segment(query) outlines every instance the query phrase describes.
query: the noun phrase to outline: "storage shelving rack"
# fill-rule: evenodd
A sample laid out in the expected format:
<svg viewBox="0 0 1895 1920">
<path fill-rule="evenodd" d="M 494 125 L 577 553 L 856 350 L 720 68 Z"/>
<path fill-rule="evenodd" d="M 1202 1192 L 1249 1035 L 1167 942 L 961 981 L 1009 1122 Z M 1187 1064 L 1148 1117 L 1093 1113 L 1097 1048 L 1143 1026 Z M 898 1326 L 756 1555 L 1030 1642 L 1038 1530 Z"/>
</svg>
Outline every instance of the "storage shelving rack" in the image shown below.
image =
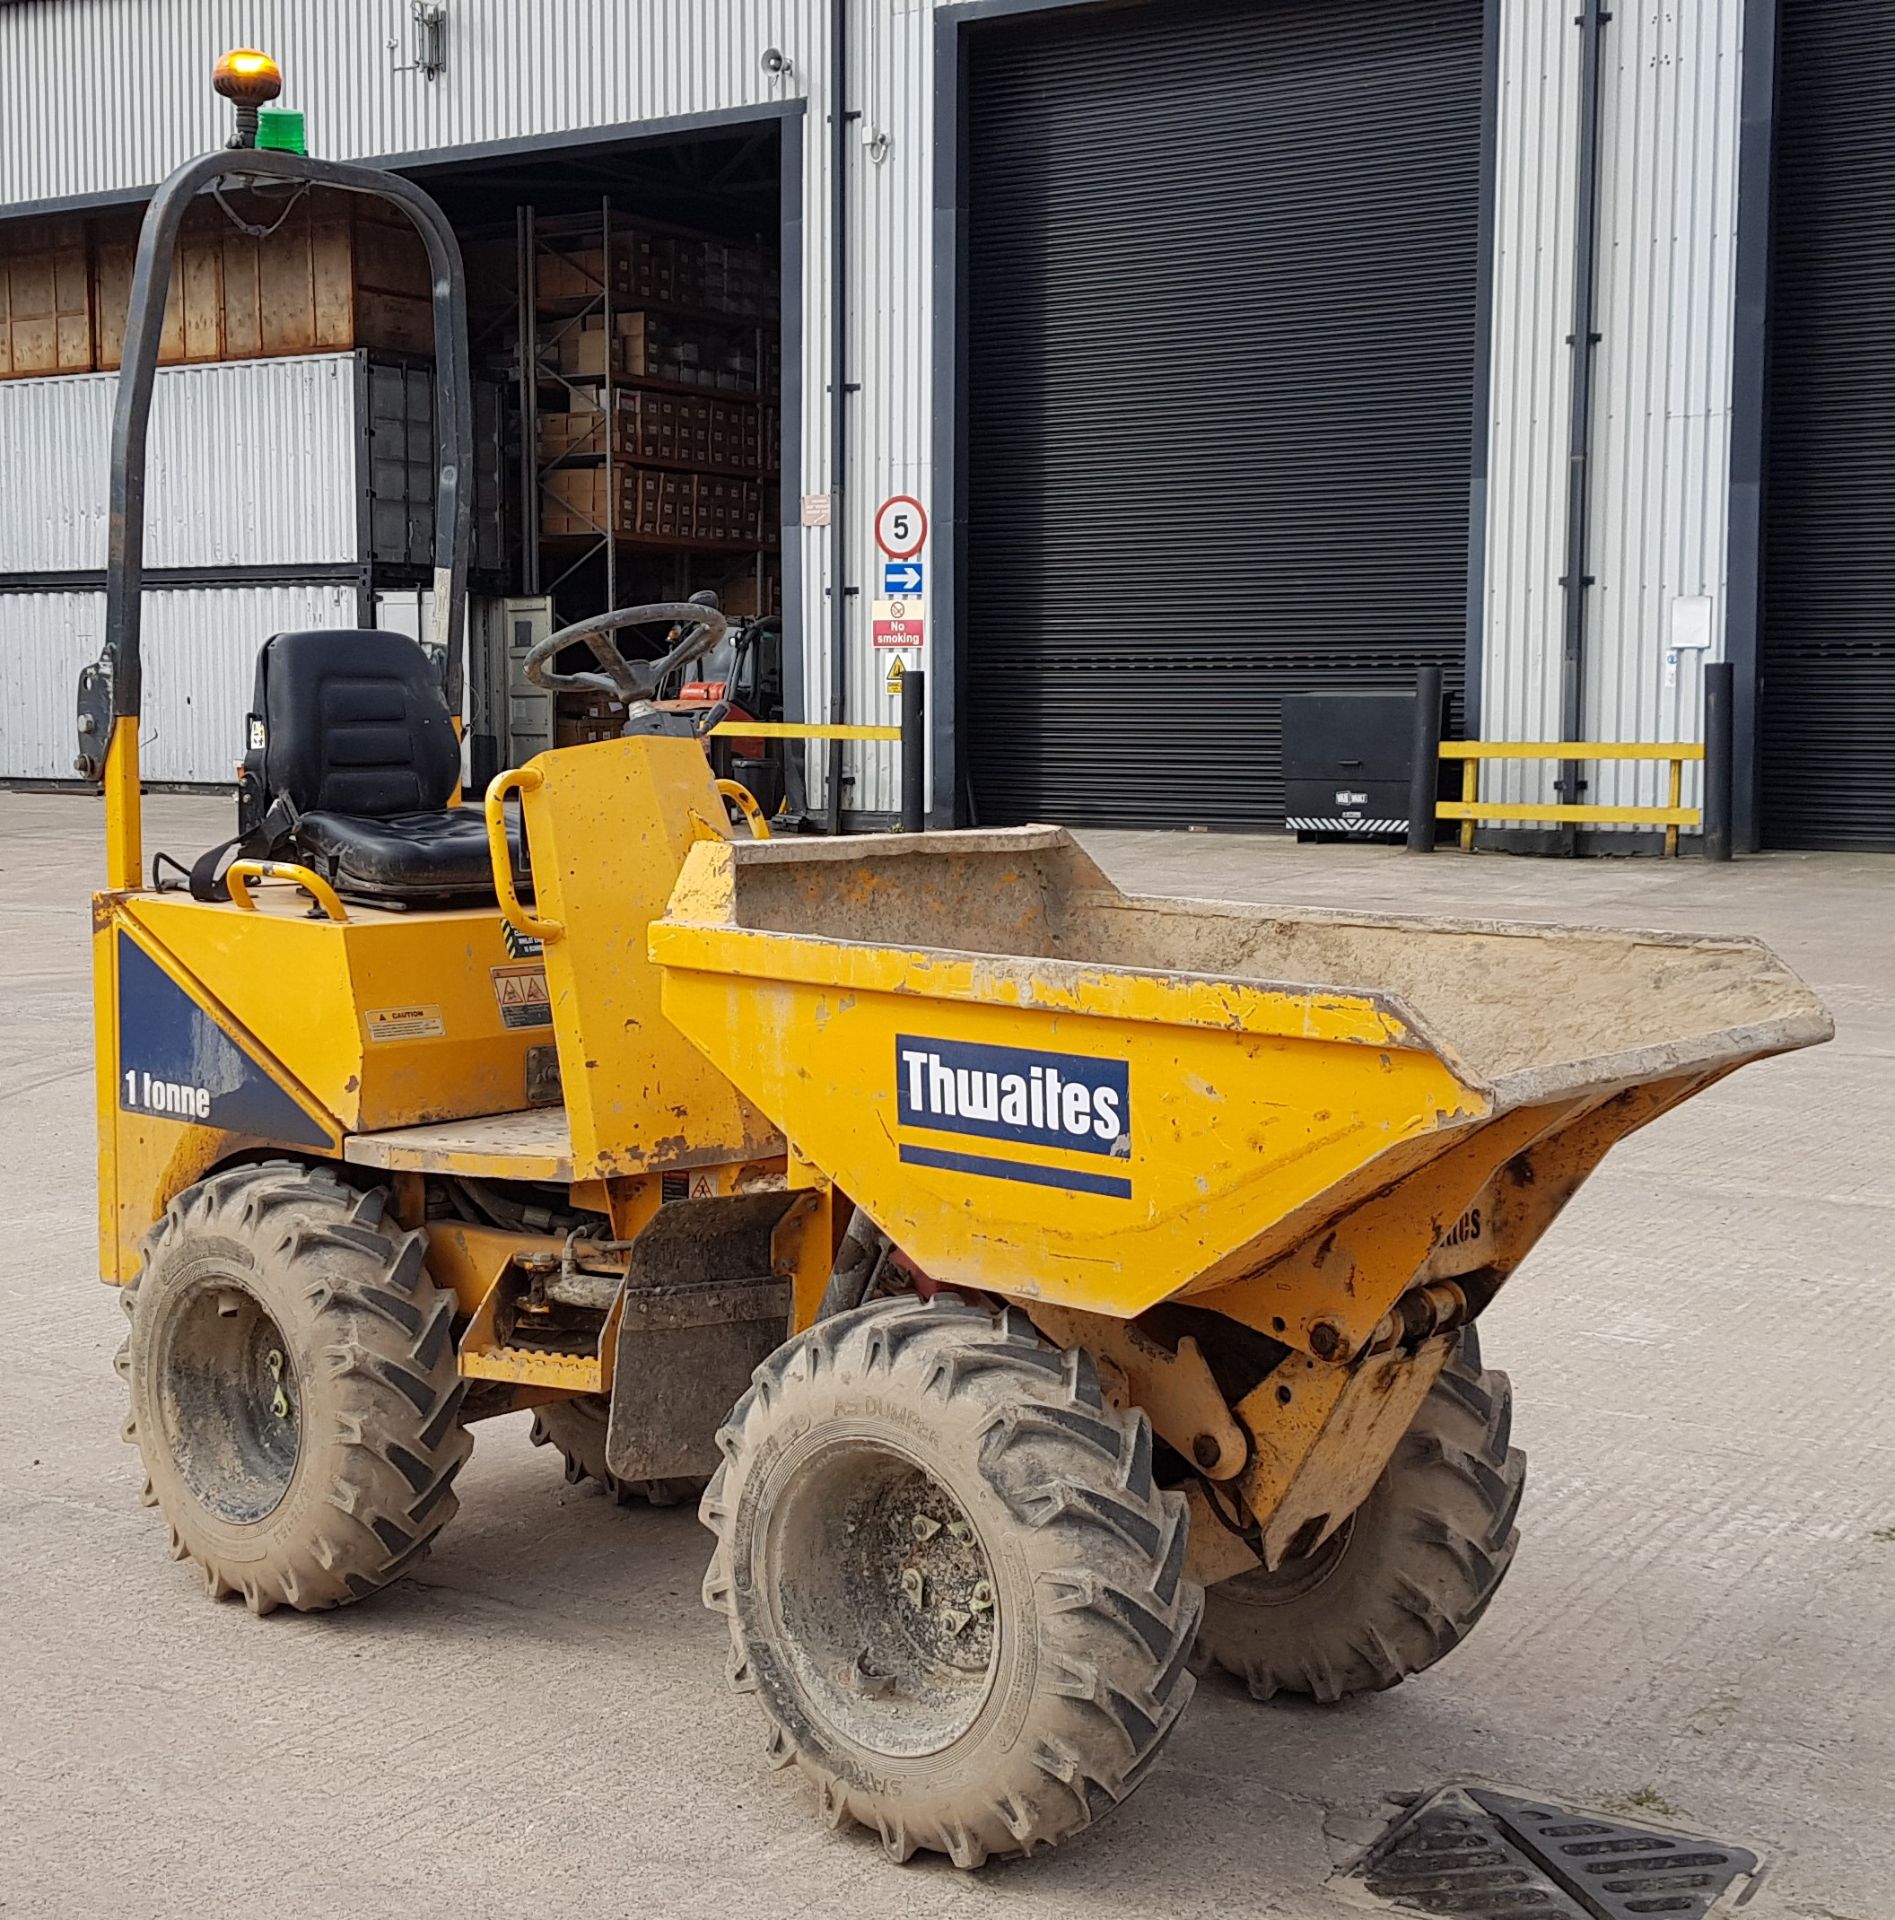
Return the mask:
<svg viewBox="0 0 1895 1920">
<path fill-rule="evenodd" d="M 662 231 L 650 221 L 623 216 L 607 194 L 596 213 L 542 217 L 530 205 L 519 209 L 516 226 L 517 379 L 520 418 L 521 582 L 525 594 L 552 594 L 594 560 L 603 560 L 604 607 L 619 606 L 621 562 L 627 552 L 676 555 L 682 563 L 664 589 L 676 599 L 689 593 L 689 559 L 700 556 L 755 560 L 759 609 L 765 610 L 767 557 L 777 544 L 767 494 L 777 474 L 759 425 L 759 461 L 753 466 L 720 465 L 719 475 L 755 482 L 758 510 L 749 543 L 630 531 L 620 525 L 620 474 L 626 464 L 701 472 L 692 462 L 654 457 L 627 462 L 616 429 L 622 395 L 634 392 L 748 403 L 765 410 L 777 401 L 768 379 L 777 326 L 763 317 L 615 290 L 614 248 L 633 231 Z M 749 335 L 757 374 L 749 390 L 619 370 L 619 317 L 636 310 L 723 337 Z M 548 535 L 543 527 L 550 476 L 562 470 L 591 467 L 604 470 L 603 512 L 584 535 Z M 541 415 L 554 395 L 569 413 L 597 416 L 597 449 L 547 451 L 542 446 Z M 573 375 L 559 367 L 559 343 L 595 317 L 605 334 L 601 372 Z M 579 293 L 548 293 L 544 265 L 559 256 L 566 274 L 594 283 Z M 594 274 L 585 262 L 595 251 L 602 272 Z"/>
</svg>

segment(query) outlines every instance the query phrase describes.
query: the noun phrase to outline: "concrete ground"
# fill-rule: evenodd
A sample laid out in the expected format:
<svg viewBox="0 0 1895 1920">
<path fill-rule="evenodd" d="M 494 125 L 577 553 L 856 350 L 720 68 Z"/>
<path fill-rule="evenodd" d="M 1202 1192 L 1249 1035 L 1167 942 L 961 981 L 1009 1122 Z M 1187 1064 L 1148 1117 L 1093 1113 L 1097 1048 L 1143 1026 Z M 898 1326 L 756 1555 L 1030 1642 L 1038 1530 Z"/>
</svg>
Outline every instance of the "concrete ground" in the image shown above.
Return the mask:
<svg viewBox="0 0 1895 1920">
<path fill-rule="evenodd" d="M 708 1540 L 690 1511 L 616 1510 L 528 1446 L 524 1418 L 481 1427 L 456 1518 L 417 1580 L 339 1616 L 250 1618 L 165 1557 L 160 1517 L 142 1508 L 111 1361 L 123 1320 L 95 1272 L 85 896 L 100 865 L 96 803 L 0 794 L 0 943 L 13 1013 L 0 1032 L 0 1298 L 13 1356 L 0 1398 L 0 1908 L 7 1915 L 425 1916 L 597 1910 L 646 1916 L 1329 1916 L 1327 1821 L 1368 1815 L 1383 1794 L 1473 1775 L 1697 1825 L 1774 1857 L 1756 1913 L 1816 1920 L 1888 1920 L 1895 1903 L 1895 1322 L 1888 1295 L 1895 1197 L 1895 861 L 1780 855 L 1721 870 L 1647 862 L 1561 864 L 1179 835 L 1095 834 L 1090 842 L 1118 879 L 1147 891 L 1762 933 L 1826 995 L 1841 1029 L 1832 1046 L 1749 1069 L 1616 1152 L 1485 1322 L 1487 1358 L 1512 1372 L 1531 1467 L 1517 1567 L 1477 1635 L 1440 1669 L 1392 1693 L 1329 1709 L 1259 1705 L 1207 1681 L 1145 1788 L 1099 1832 L 1054 1855 L 965 1877 L 934 1863 L 894 1869 L 867 1837 L 827 1833 L 795 1776 L 765 1771 L 754 1706 L 724 1693 L 722 1633 L 696 1597 Z M 223 806 L 155 799 L 148 841 L 191 853 L 226 832 Z"/>
</svg>

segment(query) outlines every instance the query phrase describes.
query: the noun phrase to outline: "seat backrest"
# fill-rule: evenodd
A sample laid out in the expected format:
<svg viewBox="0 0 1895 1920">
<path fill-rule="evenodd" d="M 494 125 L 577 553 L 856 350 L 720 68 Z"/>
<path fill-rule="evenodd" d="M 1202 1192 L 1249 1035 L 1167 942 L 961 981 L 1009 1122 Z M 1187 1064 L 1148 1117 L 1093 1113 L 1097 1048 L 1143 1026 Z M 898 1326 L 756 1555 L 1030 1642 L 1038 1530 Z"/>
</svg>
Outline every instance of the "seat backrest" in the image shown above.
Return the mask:
<svg viewBox="0 0 1895 1920">
<path fill-rule="evenodd" d="M 460 774 L 460 747 L 436 673 L 422 647 L 406 635 L 380 630 L 335 629 L 279 633 L 266 642 L 258 657 L 255 714 L 264 722 L 263 785 L 268 796 L 287 795 L 299 812 L 323 811 L 373 818 L 445 808 Z"/>
</svg>

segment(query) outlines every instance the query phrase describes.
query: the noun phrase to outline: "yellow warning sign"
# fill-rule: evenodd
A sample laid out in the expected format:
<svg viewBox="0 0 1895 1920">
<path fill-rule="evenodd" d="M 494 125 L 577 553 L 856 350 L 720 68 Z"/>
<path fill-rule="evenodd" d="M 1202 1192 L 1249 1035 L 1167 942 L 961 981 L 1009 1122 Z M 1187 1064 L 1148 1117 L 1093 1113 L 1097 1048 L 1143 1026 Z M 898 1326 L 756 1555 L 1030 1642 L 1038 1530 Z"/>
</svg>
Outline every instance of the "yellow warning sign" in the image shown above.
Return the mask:
<svg viewBox="0 0 1895 1920">
<path fill-rule="evenodd" d="M 885 683 L 888 696 L 892 698 L 899 698 L 905 676 L 905 664 L 902 656 L 896 655 L 891 661 L 887 671 Z"/>
<path fill-rule="evenodd" d="M 424 1038 L 441 1037 L 446 1033 L 441 1011 L 438 1005 L 422 1004 L 408 1007 L 366 1010 L 363 1016 L 369 1041 L 385 1043 Z"/>
<path fill-rule="evenodd" d="M 503 1024 L 509 1028 L 543 1027 L 552 1025 L 550 996 L 543 964 L 533 963 L 492 968 L 491 973 L 495 994 Z"/>
</svg>

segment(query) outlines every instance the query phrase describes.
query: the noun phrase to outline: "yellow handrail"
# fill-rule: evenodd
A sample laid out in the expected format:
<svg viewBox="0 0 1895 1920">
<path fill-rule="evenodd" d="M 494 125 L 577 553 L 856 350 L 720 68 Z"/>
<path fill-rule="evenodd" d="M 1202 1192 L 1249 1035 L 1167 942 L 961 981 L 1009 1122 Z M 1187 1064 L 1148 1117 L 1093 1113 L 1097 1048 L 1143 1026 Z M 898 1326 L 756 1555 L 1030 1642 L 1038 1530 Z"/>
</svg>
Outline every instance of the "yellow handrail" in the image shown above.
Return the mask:
<svg viewBox="0 0 1895 1920">
<path fill-rule="evenodd" d="M 253 882 L 269 879 L 286 881 L 308 892 L 329 920 L 346 923 L 348 914 L 332 884 L 302 864 L 253 859 L 233 861 L 224 876 L 232 901 L 244 910 L 257 911 L 250 889 Z"/>
<path fill-rule="evenodd" d="M 1655 825 L 1664 827 L 1666 856 L 1678 856 L 1680 827 L 1703 825 L 1702 809 L 1681 805 L 1683 764 L 1706 759 L 1702 742 L 1517 742 L 1443 741 L 1438 748 L 1441 760 L 1462 762 L 1462 791 L 1460 800 L 1437 802 L 1436 818 L 1460 822 L 1459 843 L 1462 851 L 1474 851 L 1476 822 L 1499 820 L 1542 823 Z M 1569 803 L 1484 802 L 1479 797 L 1480 766 L 1486 761 L 1515 759 L 1569 761 L 1648 761 L 1669 763 L 1668 804 L 1662 807 L 1610 806 Z"/>
<path fill-rule="evenodd" d="M 496 896 L 503 918 L 516 932 L 549 944 L 564 936 L 563 922 L 541 918 L 529 912 L 520 901 L 513 879 L 511 848 L 506 828 L 505 799 L 509 791 L 534 792 L 543 784 L 543 775 L 530 764 L 527 768 L 506 770 L 495 776 L 485 792 L 484 814 Z"/>
<path fill-rule="evenodd" d="M 720 778 L 715 783 L 719 794 L 742 811 L 755 839 L 766 840 L 772 837 L 770 826 L 759 803 L 746 786 L 734 779 Z"/>
</svg>

